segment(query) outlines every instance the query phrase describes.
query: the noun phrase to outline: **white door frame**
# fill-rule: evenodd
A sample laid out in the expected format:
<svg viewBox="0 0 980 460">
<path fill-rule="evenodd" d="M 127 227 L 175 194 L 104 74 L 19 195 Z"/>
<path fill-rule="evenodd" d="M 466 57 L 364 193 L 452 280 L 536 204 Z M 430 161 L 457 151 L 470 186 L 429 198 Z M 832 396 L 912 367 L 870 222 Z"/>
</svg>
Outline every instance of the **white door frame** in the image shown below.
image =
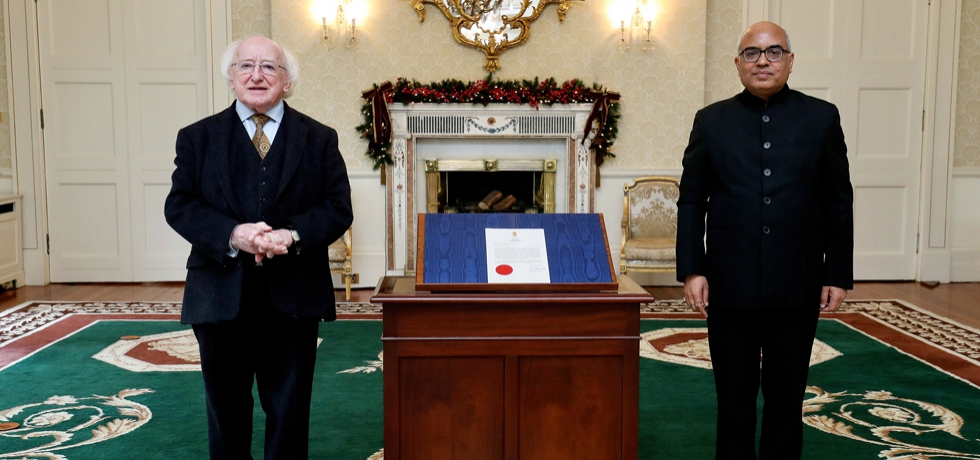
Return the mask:
<svg viewBox="0 0 980 460">
<path fill-rule="evenodd" d="M 947 203 L 952 181 L 952 166 L 956 121 L 956 100 L 962 0 L 931 0 L 929 6 L 926 58 L 926 72 L 924 96 L 925 124 L 922 140 L 921 171 L 919 205 L 919 229 L 916 280 L 950 282 L 951 252 L 949 242 Z M 743 30 L 752 24 L 769 17 L 768 0 L 743 0 Z"/>
<path fill-rule="evenodd" d="M 41 128 L 41 101 L 37 31 L 36 3 L 32 0 L 8 0 L 3 3 L 8 60 L 7 73 L 11 146 L 14 177 L 14 193 L 23 195 L 23 236 L 26 285 L 43 285 L 50 282 L 49 263 L 46 241 L 48 231 L 43 140 Z M 225 108 L 231 101 L 226 81 L 221 74 L 220 67 L 221 54 L 231 41 L 231 0 L 206 0 L 209 19 L 206 31 L 210 37 L 209 68 L 211 79 L 209 90 L 211 113 Z"/>
<path fill-rule="evenodd" d="M 956 127 L 956 108 L 958 65 L 962 0 L 932 0 L 929 20 L 925 98 L 925 130 L 923 134 L 923 146 L 920 208 L 918 280 L 949 282 L 951 275 L 951 250 L 949 242 L 949 231 L 948 200 L 952 182 L 955 131 Z"/>
</svg>

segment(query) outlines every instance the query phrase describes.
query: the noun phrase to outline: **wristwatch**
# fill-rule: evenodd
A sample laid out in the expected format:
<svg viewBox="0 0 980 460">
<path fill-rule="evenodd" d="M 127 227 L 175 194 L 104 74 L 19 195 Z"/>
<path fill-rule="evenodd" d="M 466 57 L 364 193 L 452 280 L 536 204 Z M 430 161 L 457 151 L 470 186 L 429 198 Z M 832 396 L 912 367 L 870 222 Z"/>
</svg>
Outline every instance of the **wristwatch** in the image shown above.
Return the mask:
<svg viewBox="0 0 980 460">
<path fill-rule="evenodd" d="M 299 242 L 300 238 L 299 234 L 296 229 L 291 229 L 290 231 L 294 244 Z"/>
</svg>

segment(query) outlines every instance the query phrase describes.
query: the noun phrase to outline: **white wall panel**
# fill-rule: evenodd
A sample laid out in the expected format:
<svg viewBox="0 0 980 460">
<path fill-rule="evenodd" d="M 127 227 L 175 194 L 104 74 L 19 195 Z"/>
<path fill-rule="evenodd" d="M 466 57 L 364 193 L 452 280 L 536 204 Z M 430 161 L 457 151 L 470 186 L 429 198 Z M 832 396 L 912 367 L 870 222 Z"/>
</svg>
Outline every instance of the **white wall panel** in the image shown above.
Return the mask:
<svg viewBox="0 0 980 460">
<path fill-rule="evenodd" d="M 48 31 L 50 51 L 52 55 L 68 56 L 73 55 L 108 55 L 112 52 L 111 45 L 110 8 L 108 0 L 52 0 L 41 6 L 47 6 L 47 11 L 51 20 L 51 26 Z"/>
<path fill-rule="evenodd" d="M 190 244 L 174 231 L 167 223 L 163 212 L 165 200 L 171 188 L 169 183 L 155 184 L 148 183 L 143 185 L 143 206 L 147 213 L 143 221 L 144 225 L 143 231 L 146 236 L 147 242 L 144 255 L 148 257 L 154 257 L 158 258 L 165 257 L 169 258 L 174 257 L 179 260 L 183 260 L 190 251 Z M 183 268 L 182 264 L 176 268 Z"/>
<path fill-rule="evenodd" d="M 17 263 L 20 259 L 21 246 L 17 244 L 6 244 L 11 240 L 7 240 L 0 244 L 0 267 L 5 269 Z M 18 220 L 12 220 L 0 220 L 0 235 L 5 237 L 12 236 L 16 237 L 19 230 L 16 226 L 22 223 Z"/>
<path fill-rule="evenodd" d="M 137 38 L 138 48 L 137 53 L 142 56 L 181 55 L 196 55 L 195 42 L 197 24 L 205 18 L 195 17 L 195 5 L 193 0 L 138 0 L 135 5 L 136 11 Z"/>
<path fill-rule="evenodd" d="M 894 157 L 907 157 L 909 153 L 909 139 L 900 128 L 909 126 L 910 108 L 910 91 L 906 89 L 859 89 L 857 139 L 856 146 L 852 142 L 850 153 L 852 157 L 869 158 Z"/>
<path fill-rule="evenodd" d="M 905 231 L 877 231 L 881 228 L 904 229 L 905 219 L 904 211 L 907 205 L 907 198 L 906 189 L 902 187 L 856 187 L 854 195 L 855 253 L 901 254 L 906 244 L 902 237 Z"/>
<path fill-rule="evenodd" d="M 792 51 L 798 55 L 804 56 L 808 59 L 831 59 L 834 39 L 833 32 L 835 19 L 834 15 L 835 1 L 795 0 L 781 0 L 773 10 L 773 16 L 770 20 L 779 24 L 790 33 Z"/>
<path fill-rule="evenodd" d="M 348 171 L 352 192 L 352 203 L 354 215 L 352 238 L 352 265 L 354 273 L 359 274 L 359 282 L 356 287 L 366 288 L 376 286 L 378 280 L 386 274 L 386 220 L 385 211 L 386 207 L 385 188 L 380 182 L 378 171 L 357 169 Z M 334 286 L 343 286 L 338 276 L 334 276 Z"/>
<path fill-rule="evenodd" d="M 111 83 L 56 83 L 52 85 L 52 93 L 49 97 L 54 99 L 48 114 L 50 138 L 55 142 L 48 151 L 62 159 L 92 160 L 98 158 L 107 159 L 115 156 L 113 102 L 113 89 Z M 86 168 L 85 164 L 72 166 Z"/>
<path fill-rule="evenodd" d="M 58 207 L 65 222 L 71 222 L 65 228 L 65 233 L 59 240 L 67 245 L 58 253 L 67 258 L 84 256 L 103 257 L 120 255 L 118 200 L 117 202 L 117 184 L 75 184 L 63 182 L 58 189 Z"/>
<path fill-rule="evenodd" d="M 862 59 L 913 59 L 916 45 L 914 32 L 916 28 L 915 19 L 915 0 L 864 0 L 863 7 L 860 50 Z"/>
<path fill-rule="evenodd" d="M 949 207 L 950 223 L 950 246 L 954 249 L 980 249 L 980 170 L 973 174 L 957 174 L 955 170 L 951 188 Z"/>
<path fill-rule="evenodd" d="M 146 158 L 152 158 L 172 163 L 175 153 L 174 148 L 177 131 L 199 119 L 198 103 L 195 97 L 199 91 L 198 85 L 193 83 L 179 84 L 144 83 L 139 86 L 140 112 L 134 121 L 138 120 L 141 133 L 142 149 L 134 153 Z M 166 106 L 166 110 L 160 109 Z"/>
</svg>

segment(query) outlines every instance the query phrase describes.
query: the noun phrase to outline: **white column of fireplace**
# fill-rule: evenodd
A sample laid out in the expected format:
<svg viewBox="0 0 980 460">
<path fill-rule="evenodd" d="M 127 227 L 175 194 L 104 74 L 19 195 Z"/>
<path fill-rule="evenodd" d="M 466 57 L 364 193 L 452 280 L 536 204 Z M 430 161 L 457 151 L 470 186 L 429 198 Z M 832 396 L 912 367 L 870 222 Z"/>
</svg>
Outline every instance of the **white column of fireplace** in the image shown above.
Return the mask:
<svg viewBox="0 0 980 460">
<path fill-rule="evenodd" d="M 595 161 L 589 147 L 593 134 L 582 143 L 585 124 L 593 104 L 558 104 L 537 109 L 525 105 L 507 104 L 474 105 L 470 104 L 432 104 L 388 104 L 392 117 L 393 136 L 391 153 L 395 164 L 388 167 L 386 187 L 387 203 L 387 272 L 390 276 L 415 273 L 417 213 L 424 213 L 426 208 L 425 161 L 430 160 L 558 160 L 555 193 L 555 213 L 587 213 L 593 210 Z"/>
</svg>

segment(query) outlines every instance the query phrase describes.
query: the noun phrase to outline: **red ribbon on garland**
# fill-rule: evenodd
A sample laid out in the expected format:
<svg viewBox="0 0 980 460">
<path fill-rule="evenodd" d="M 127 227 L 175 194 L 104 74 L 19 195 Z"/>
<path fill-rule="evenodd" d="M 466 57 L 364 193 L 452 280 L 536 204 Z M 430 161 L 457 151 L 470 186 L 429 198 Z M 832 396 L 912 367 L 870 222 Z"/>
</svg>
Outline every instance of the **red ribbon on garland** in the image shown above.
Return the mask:
<svg viewBox="0 0 980 460">
<path fill-rule="evenodd" d="M 594 121 L 598 120 L 597 132 L 597 136 L 601 136 L 601 133 L 606 123 L 608 116 L 608 107 L 609 101 L 617 101 L 621 98 L 620 93 L 604 91 L 600 92 L 590 90 L 585 93 L 587 97 L 594 98 L 594 102 L 593 107 L 586 121 L 582 143 L 584 144 L 589 135 Z"/>
<path fill-rule="evenodd" d="M 393 86 L 391 82 L 387 81 L 378 88 L 366 91 L 362 93 L 362 98 L 372 101 L 374 139 L 373 143 L 378 144 L 379 147 L 385 146 L 391 141 L 391 117 L 387 105 L 387 94 L 393 91 Z"/>
</svg>

